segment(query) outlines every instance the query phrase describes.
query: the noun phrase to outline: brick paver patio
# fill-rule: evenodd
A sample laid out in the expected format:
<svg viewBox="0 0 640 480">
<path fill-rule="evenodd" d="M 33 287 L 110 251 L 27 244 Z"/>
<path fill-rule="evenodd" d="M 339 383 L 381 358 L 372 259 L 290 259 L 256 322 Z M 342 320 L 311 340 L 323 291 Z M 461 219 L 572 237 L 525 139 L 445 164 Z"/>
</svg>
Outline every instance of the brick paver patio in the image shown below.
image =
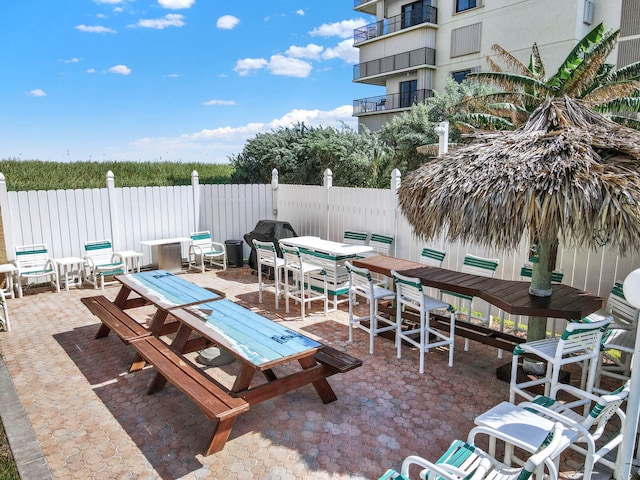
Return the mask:
<svg viewBox="0 0 640 480">
<path fill-rule="evenodd" d="M 325 317 L 317 305 L 303 323 L 296 306 L 286 315 L 283 304 L 276 312 L 270 292 L 264 295 L 265 304 L 259 305 L 256 278 L 247 267 L 224 272 L 190 273 L 185 277 L 198 284 L 222 290 L 233 300 L 363 360 L 363 367 L 328 379 L 339 399 L 324 406 L 311 385 L 255 406 L 239 417 L 224 450 L 205 458 L 201 455 L 211 437 L 213 425 L 190 400 L 172 386 L 153 396 L 145 393 L 154 372 L 150 366 L 134 374 L 126 373 L 134 351 L 113 335 L 99 340 L 93 339 L 100 322 L 79 302 L 82 297 L 101 293 L 87 287 L 57 294 L 43 290 L 9 302 L 13 331 L 0 333 L 0 352 L 54 479 L 156 479 L 298 479 L 376 479 L 389 467 L 399 468 L 402 458 L 415 453 L 435 460 L 455 438 L 466 438 L 475 416 L 508 398 L 508 384 L 496 379 L 495 368 L 511 361 L 509 353 L 498 359 L 496 349 L 472 342 L 470 352 L 463 352 L 463 339 L 457 340 L 453 368 L 447 367 L 447 352 L 437 350 L 427 353 L 425 375 L 419 375 L 417 353 L 405 347 L 402 360 L 396 358 L 393 342 L 383 338 L 376 339 L 376 355 L 369 355 L 366 333 L 356 330 L 354 343 L 347 343 L 347 304 Z M 235 363 L 217 368 L 211 373 L 224 382 L 238 370 Z M 564 476 L 571 475 L 576 464 L 570 460 L 560 466 Z M 109 286 L 103 293 L 113 300 L 118 286 Z M 151 310 L 139 309 L 135 315 L 147 316 Z"/>
</svg>

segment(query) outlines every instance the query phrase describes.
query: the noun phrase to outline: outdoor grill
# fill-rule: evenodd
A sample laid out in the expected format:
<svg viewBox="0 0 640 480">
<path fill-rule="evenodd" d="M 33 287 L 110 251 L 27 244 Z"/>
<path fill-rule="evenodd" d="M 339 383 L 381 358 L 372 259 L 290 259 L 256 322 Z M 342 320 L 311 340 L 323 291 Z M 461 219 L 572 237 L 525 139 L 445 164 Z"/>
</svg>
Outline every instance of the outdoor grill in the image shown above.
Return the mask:
<svg viewBox="0 0 640 480">
<path fill-rule="evenodd" d="M 291 225 L 287 222 L 272 220 L 260 220 L 256 225 L 252 231 L 244 235 L 244 239 L 251 249 L 248 264 L 251 269 L 257 271 L 257 265 L 256 252 L 253 243 L 253 239 L 268 242 L 274 242 L 279 256 L 282 256 L 278 242 L 281 239 L 294 237 L 298 236 Z"/>
</svg>

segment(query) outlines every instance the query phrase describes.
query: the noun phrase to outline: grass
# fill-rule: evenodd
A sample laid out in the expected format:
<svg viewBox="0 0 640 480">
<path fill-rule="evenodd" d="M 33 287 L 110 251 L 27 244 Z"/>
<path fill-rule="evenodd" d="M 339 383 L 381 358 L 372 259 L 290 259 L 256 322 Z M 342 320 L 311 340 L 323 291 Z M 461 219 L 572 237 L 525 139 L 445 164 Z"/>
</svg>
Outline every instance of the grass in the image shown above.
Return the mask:
<svg viewBox="0 0 640 480">
<path fill-rule="evenodd" d="M 0 420 L 0 480 L 18 480 L 20 479 L 14 459 L 8 443 L 2 422 Z"/>
<path fill-rule="evenodd" d="M 199 182 L 203 184 L 223 184 L 232 183 L 231 176 L 234 170 L 231 165 L 195 163 L 160 162 L 46 162 L 35 160 L 0 159 L 0 173 L 4 174 L 7 184 L 7 190 L 14 191 L 101 188 L 106 187 L 106 175 L 108 171 L 113 171 L 116 187 L 174 186 L 191 184 L 191 172 L 197 170 L 199 177 Z"/>
</svg>

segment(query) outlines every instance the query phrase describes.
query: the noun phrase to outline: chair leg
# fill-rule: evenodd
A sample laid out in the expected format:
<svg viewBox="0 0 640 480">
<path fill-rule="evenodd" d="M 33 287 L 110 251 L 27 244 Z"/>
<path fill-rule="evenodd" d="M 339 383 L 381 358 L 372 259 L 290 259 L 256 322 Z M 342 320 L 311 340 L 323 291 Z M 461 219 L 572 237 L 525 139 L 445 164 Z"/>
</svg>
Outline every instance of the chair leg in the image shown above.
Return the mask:
<svg viewBox="0 0 640 480">
<path fill-rule="evenodd" d="M 425 339 L 428 334 L 425 330 L 426 324 L 428 324 L 429 312 L 420 311 L 420 336 L 419 359 L 419 373 L 422 374 L 424 373 L 424 365 L 425 345 L 429 342 Z"/>
<path fill-rule="evenodd" d="M 286 310 L 285 308 L 286 313 L 289 313 L 289 270 L 285 268 L 284 274 L 285 272 L 285 298 Z"/>
<path fill-rule="evenodd" d="M 370 338 L 369 353 L 372 354 L 374 353 L 374 336 L 376 335 L 376 331 L 378 327 L 377 318 L 377 314 L 376 309 L 377 303 L 374 298 L 370 298 L 370 314 L 369 312 L 370 318 Z"/>
<path fill-rule="evenodd" d="M 280 269 L 275 266 L 274 267 L 274 278 L 275 286 L 274 284 L 275 298 L 275 307 L 277 311 L 279 308 L 279 301 L 280 291 L 279 287 L 280 281 Z"/>
<path fill-rule="evenodd" d="M 510 380 L 510 384 L 509 403 L 515 403 L 516 392 L 517 386 L 518 361 L 519 360 L 518 355 L 513 355 L 512 362 L 511 376 Z"/>
</svg>

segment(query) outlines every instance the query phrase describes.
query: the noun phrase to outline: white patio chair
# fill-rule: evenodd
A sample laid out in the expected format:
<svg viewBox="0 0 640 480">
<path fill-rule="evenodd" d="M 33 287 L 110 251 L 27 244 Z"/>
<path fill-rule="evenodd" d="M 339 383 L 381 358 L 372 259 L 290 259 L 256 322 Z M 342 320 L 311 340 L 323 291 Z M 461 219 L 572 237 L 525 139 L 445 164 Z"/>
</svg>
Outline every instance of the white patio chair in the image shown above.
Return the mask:
<svg viewBox="0 0 640 480">
<path fill-rule="evenodd" d="M 535 471 L 546 465 L 549 480 L 558 480 L 558 470 L 552 459 L 557 456 L 562 446 L 563 434 L 565 427 L 557 421 L 540 446 L 539 450 L 528 458 L 524 466 L 520 468 L 511 466 L 498 460 L 492 455 L 483 451 L 472 443 L 459 440 L 454 440 L 450 447 L 435 463 L 421 457 L 413 455 L 406 458 L 403 462 L 400 472 L 389 470 L 378 480 L 410 480 L 414 479 L 435 480 L 441 479 L 450 480 L 478 480 L 482 479 L 501 480 L 528 480 Z M 486 432 L 497 438 L 501 438 L 500 432 Z M 411 472 L 420 468 L 419 475 L 412 476 Z M 504 441 L 513 441 L 510 437 Z"/>
<path fill-rule="evenodd" d="M 300 304 L 301 312 L 301 317 L 304 321 L 306 304 L 315 301 L 324 301 L 324 315 L 328 310 L 328 288 L 326 276 L 326 272 L 322 267 L 302 260 L 300 253 L 297 247 L 291 247 L 280 243 L 280 247 L 285 261 L 284 272 L 285 293 L 286 305 L 286 312 L 289 313 L 289 300 L 292 299 Z M 323 277 L 324 288 L 322 292 L 312 289 L 312 283 L 311 274 L 317 274 Z M 288 283 L 291 275 L 292 284 Z"/>
<path fill-rule="evenodd" d="M 84 243 L 85 254 L 84 259 L 87 270 L 87 276 L 86 280 L 90 283 L 97 289 L 99 284 L 101 289 L 104 289 L 105 281 L 105 277 L 126 273 L 126 267 L 123 259 L 121 255 L 113 250 L 111 241 L 107 240 L 100 241 L 92 241 Z M 114 283 L 115 281 L 106 283 Z"/>
<path fill-rule="evenodd" d="M 544 434 L 545 425 L 550 422 L 560 422 L 568 429 L 565 433 L 570 448 L 585 456 L 583 480 L 590 480 L 595 464 L 600 463 L 615 471 L 615 461 L 604 457 L 622 442 L 622 434 L 626 417 L 621 405 L 628 397 L 631 381 L 627 383 L 615 391 L 601 396 L 591 394 L 570 385 L 559 384 L 551 391 L 551 397 L 537 395 L 532 402 L 523 402 L 516 406 L 507 402 L 501 403 L 476 418 L 475 423 L 484 429 L 489 428 L 515 439 L 518 446 L 530 452 L 534 451 Z M 593 406 L 582 416 L 571 408 L 583 404 Z M 507 449 L 505 461 L 512 461 L 513 449 Z M 614 426 L 606 426 L 614 415 L 619 419 Z M 562 401 L 556 400 L 561 391 L 567 399 Z M 493 443 L 488 451 L 492 454 Z M 576 399 L 569 402 L 569 398 Z"/>
<path fill-rule="evenodd" d="M 263 290 L 273 290 L 275 297 L 275 308 L 279 309 L 279 297 L 285 293 L 282 275 L 285 265 L 285 259 L 278 257 L 276 248 L 274 242 L 265 242 L 254 239 L 252 241 L 255 248 L 258 271 L 259 295 L 259 303 L 262 303 L 262 294 Z M 273 271 L 274 281 L 272 284 L 264 282 L 263 275 L 270 276 L 270 271 Z"/>
<path fill-rule="evenodd" d="M 56 265 L 50 257 L 48 251 L 46 244 L 33 244 L 35 245 L 18 246 L 15 250 L 16 255 L 17 279 L 18 295 L 21 299 L 23 294 L 22 279 L 28 280 L 33 279 L 40 281 L 44 279 L 48 279 L 57 292 L 60 292 L 60 287 Z"/>
<path fill-rule="evenodd" d="M 601 353 L 602 357 L 598 365 L 598 371 L 595 392 L 604 392 L 600 387 L 600 381 L 603 376 L 625 381 L 630 377 L 632 360 L 635 349 L 636 332 L 640 310 L 629 304 L 625 298 L 621 282 L 615 282 L 607 300 L 604 311 L 614 318 L 603 336 Z"/>
<path fill-rule="evenodd" d="M 453 360 L 455 333 L 455 315 L 452 307 L 447 303 L 430 297 L 424 293 L 424 289 L 418 278 L 404 276 L 395 271 L 391 271 L 397 293 L 396 300 L 397 309 L 396 314 L 396 336 L 397 358 L 401 358 L 401 349 L 403 340 L 419 349 L 420 360 L 419 373 L 424 373 L 424 355 L 429 349 L 444 346 L 449 346 L 449 367 L 453 366 Z M 430 310 L 444 310 L 451 311 L 449 336 L 430 326 Z M 403 331 L 403 314 L 407 314 L 411 311 L 419 315 L 419 325 L 414 328 L 410 327 Z M 418 342 L 411 336 L 419 332 Z"/>
<path fill-rule="evenodd" d="M 391 247 L 394 239 L 393 236 L 386 235 L 382 234 L 372 233 L 368 245 L 373 248 L 372 255 L 384 255 L 389 256 L 391 253 Z"/>
<path fill-rule="evenodd" d="M 496 271 L 499 264 L 499 259 L 486 258 L 470 254 L 466 254 L 463 262 L 463 266 L 460 272 L 492 278 L 495 277 Z M 460 300 L 461 305 L 467 304 L 467 308 L 466 321 L 470 323 L 475 320 L 482 325 L 489 325 L 491 321 L 491 305 L 489 304 L 487 318 L 477 318 L 472 316 L 473 310 L 472 311 L 473 296 L 447 291 L 440 290 L 442 294 L 450 295 Z M 468 351 L 469 345 L 469 339 L 465 339 L 464 351 Z M 462 307 L 456 308 L 456 315 L 460 315 L 463 311 Z"/>
<path fill-rule="evenodd" d="M 429 247 L 424 247 L 422 251 L 419 259 L 419 263 L 429 266 L 441 268 L 444 259 L 446 255 L 445 251 Z M 433 288 L 429 288 L 429 292 L 433 294 L 437 294 L 438 298 L 442 301 L 442 293 L 437 289 Z"/>
<path fill-rule="evenodd" d="M 343 243 L 353 245 L 366 245 L 368 236 L 367 232 L 352 231 L 348 230 L 344 231 L 343 238 Z"/>
<path fill-rule="evenodd" d="M 509 402 L 514 403 L 517 394 L 531 401 L 535 396 L 524 389 L 540 385 L 544 385 L 544 395 L 548 396 L 558 385 L 559 375 L 562 367 L 571 363 L 582 363 L 581 389 L 590 394 L 594 388 L 602 336 L 612 319 L 611 316 L 604 317 L 592 314 L 581 322 L 572 322 L 568 323 L 562 335 L 557 337 L 522 343 L 516 346 L 513 353 L 510 386 L 510 393 Z M 526 354 L 534 355 L 546 363 L 545 375 L 539 378 L 518 383 L 517 374 L 519 359 Z"/>
<path fill-rule="evenodd" d="M 227 255 L 225 247 L 222 243 L 213 241 L 210 231 L 191 232 L 191 244 L 189 247 L 188 265 L 190 270 L 192 267 L 199 268 L 205 274 L 205 264 L 208 260 L 210 266 L 219 266 L 226 270 L 227 266 Z"/>
<path fill-rule="evenodd" d="M 1 307 L 0 323 L 5 331 L 10 331 L 10 324 L 8 311 L 6 299 L 4 292 L 0 288 L 0 301 L 2 308 Z"/>
<path fill-rule="evenodd" d="M 374 354 L 374 337 L 380 333 L 397 329 L 395 319 L 382 317 L 378 312 L 379 304 L 380 300 L 387 300 L 391 301 L 396 298 L 396 294 L 392 291 L 374 284 L 370 271 L 368 269 L 356 267 L 349 262 L 344 262 L 349 274 L 349 342 L 353 342 L 353 326 L 357 327 L 369 333 L 369 353 Z M 369 305 L 369 315 L 361 317 L 354 316 L 354 307 L 357 303 L 358 297 L 362 297 Z M 368 326 L 362 323 L 368 321 Z"/>
</svg>

